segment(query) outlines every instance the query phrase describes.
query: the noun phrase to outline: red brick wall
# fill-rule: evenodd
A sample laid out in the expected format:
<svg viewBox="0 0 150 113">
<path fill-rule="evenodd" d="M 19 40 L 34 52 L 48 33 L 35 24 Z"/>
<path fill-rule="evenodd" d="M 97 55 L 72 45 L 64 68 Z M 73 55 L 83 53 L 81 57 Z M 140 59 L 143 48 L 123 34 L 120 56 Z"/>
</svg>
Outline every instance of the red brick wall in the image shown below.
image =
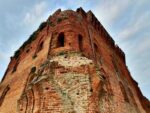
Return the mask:
<svg viewBox="0 0 150 113">
<path fill-rule="evenodd" d="M 66 113 L 67 110 L 74 112 L 80 112 L 79 109 L 83 112 L 96 113 L 100 112 L 103 113 L 127 113 L 131 112 L 136 113 L 144 113 L 143 105 L 140 98 L 143 98 L 142 94 L 139 94 L 139 90 L 137 85 L 132 78 L 129 72 L 125 63 L 125 56 L 121 49 L 117 46 L 111 37 L 93 14 L 91 11 L 86 13 L 80 8 L 75 12 L 70 10 L 64 11 L 58 10 L 51 16 L 48 19 L 43 25 L 45 27 L 41 27 L 37 30 L 36 39 L 27 44 L 19 49 L 20 53 L 16 58 L 16 56 L 12 57 L 8 67 L 7 73 L 5 74 L 3 79 L 0 85 L 0 96 L 2 97 L 4 91 L 6 86 L 9 85 L 10 89 L 6 94 L 4 100 L 0 100 L 1 104 L 0 108 L 0 112 L 4 113 L 17 112 L 23 113 L 27 112 L 32 113 L 46 113 L 50 112 L 57 113 L 63 112 Z M 49 61 L 56 58 L 63 59 L 66 64 L 65 59 L 67 59 L 70 63 L 72 67 L 66 67 L 61 65 L 62 61 L 58 61 L 54 63 Z M 65 34 L 64 35 L 64 43 L 62 47 L 58 47 L 58 38 L 61 33 Z M 36 72 L 31 72 L 32 67 L 36 67 Z M 79 42 L 79 34 L 82 38 L 82 43 Z M 73 66 L 71 63 L 74 63 L 74 65 L 78 65 L 78 67 Z M 72 81 L 72 84 L 68 85 L 69 81 Z M 16 69 L 14 72 L 13 70 L 16 65 Z M 74 87 L 74 85 L 79 87 Z M 68 58 L 72 58 L 71 60 Z"/>
</svg>

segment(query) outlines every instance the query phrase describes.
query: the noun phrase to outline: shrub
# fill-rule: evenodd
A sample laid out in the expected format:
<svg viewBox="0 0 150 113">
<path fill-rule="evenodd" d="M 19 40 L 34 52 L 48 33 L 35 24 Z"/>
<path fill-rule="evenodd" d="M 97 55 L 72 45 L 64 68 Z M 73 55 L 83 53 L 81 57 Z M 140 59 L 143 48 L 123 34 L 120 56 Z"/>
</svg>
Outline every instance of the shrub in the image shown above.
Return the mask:
<svg viewBox="0 0 150 113">
<path fill-rule="evenodd" d="M 59 23 L 66 19 L 69 19 L 65 16 L 57 19 L 57 23 Z"/>
<path fill-rule="evenodd" d="M 18 51 L 15 51 L 14 56 L 14 58 L 18 59 L 16 58 L 18 58 L 20 54 L 20 50 L 16 50 Z"/>
<path fill-rule="evenodd" d="M 39 31 L 43 30 L 44 26 L 45 28 L 47 24 L 47 22 L 44 22 L 40 24 L 39 28 L 30 35 L 29 39 L 25 41 L 19 49 L 14 53 L 14 57 L 17 58 L 18 58 L 20 53 L 20 49 L 23 49 L 23 51 L 27 44 L 28 45 L 29 44 L 36 39 L 39 32 Z M 34 57 L 35 59 L 35 56 Z"/>
<path fill-rule="evenodd" d="M 47 24 L 47 22 L 42 22 L 39 27 L 38 30 L 40 31 L 44 29 L 42 28 L 45 28 Z"/>
<path fill-rule="evenodd" d="M 59 55 L 64 55 L 66 52 L 63 51 L 58 54 Z"/>
<path fill-rule="evenodd" d="M 31 34 L 28 40 L 26 40 L 20 48 L 20 49 L 24 49 L 26 46 L 27 45 L 31 43 L 31 42 L 35 40 L 38 34 L 38 31 L 34 31 L 36 32 L 33 32 L 32 36 Z"/>
<path fill-rule="evenodd" d="M 50 25 L 52 27 L 54 27 L 55 26 L 53 22 L 49 21 L 47 22 L 49 26 Z"/>
<path fill-rule="evenodd" d="M 60 23 L 62 20 L 62 18 L 58 18 L 57 21 L 57 23 Z"/>
</svg>

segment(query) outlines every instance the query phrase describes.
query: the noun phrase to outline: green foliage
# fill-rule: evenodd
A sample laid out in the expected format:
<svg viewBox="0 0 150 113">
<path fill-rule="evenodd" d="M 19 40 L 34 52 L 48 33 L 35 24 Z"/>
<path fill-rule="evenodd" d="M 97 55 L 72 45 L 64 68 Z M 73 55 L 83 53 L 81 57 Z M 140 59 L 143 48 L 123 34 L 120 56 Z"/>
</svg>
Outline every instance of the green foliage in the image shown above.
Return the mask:
<svg viewBox="0 0 150 113">
<path fill-rule="evenodd" d="M 68 19 L 65 15 L 63 18 L 63 20 Z"/>
<path fill-rule="evenodd" d="M 18 58 L 20 53 L 20 49 L 23 49 L 23 51 L 27 44 L 28 45 L 29 44 L 36 39 L 39 32 L 39 31 L 43 30 L 44 26 L 45 28 L 47 24 L 47 22 L 44 22 L 40 24 L 39 28 L 35 31 L 34 30 L 33 34 L 30 35 L 29 39 L 25 41 L 21 47 L 15 52 L 14 57 L 17 58 Z"/>
<path fill-rule="evenodd" d="M 65 96 L 67 95 L 66 92 L 62 92 L 62 95 Z"/>
<path fill-rule="evenodd" d="M 63 51 L 58 54 L 60 55 L 64 55 L 66 52 Z"/>
<path fill-rule="evenodd" d="M 29 38 L 28 40 L 24 42 L 24 43 L 21 47 L 22 49 L 26 48 L 24 47 L 29 44 L 36 39 L 38 32 L 39 31 L 37 31 L 33 32 L 33 33 Z"/>
<path fill-rule="evenodd" d="M 99 68 L 98 65 L 95 66 L 97 72 L 98 70 L 99 72 Z"/>
<path fill-rule="evenodd" d="M 18 58 L 20 54 L 20 50 L 16 50 L 18 51 L 15 51 L 14 58 L 18 59 L 16 58 Z"/>
<path fill-rule="evenodd" d="M 22 46 L 19 48 L 24 49 L 25 47 L 25 46 L 29 44 L 36 39 L 39 32 L 39 31 L 43 30 L 44 26 L 45 28 L 47 24 L 47 22 L 43 22 L 43 24 L 42 22 L 37 30 L 32 33 L 34 34 L 31 34 L 28 40 L 24 42 Z"/>
<path fill-rule="evenodd" d="M 47 22 L 49 26 L 54 27 L 55 26 L 53 22 L 49 21 Z"/>
<path fill-rule="evenodd" d="M 42 28 L 45 28 L 47 24 L 47 22 L 42 22 L 39 27 L 38 30 L 40 31 L 44 29 Z"/>
<path fill-rule="evenodd" d="M 33 32 L 34 33 L 30 35 L 29 39 L 25 41 L 21 47 L 14 53 L 14 57 L 17 59 L 19 57 L 21 48 L 23 51 L 26 46 L 27 45 L 31 43 L 33 42 L 31 41 L 34 41 L 37 37 L 38 33 L 43 30 L 46 26 L 47 24 L 51 26 L 52 27 L 56 26 L 55 25 L 54 23 L 49 20 L 48 22 L 42 22 L 37 30 Z M 67 17 L 61 17 L 63 18 L 58 18 L 57 22 L 59 23 L 60 22 L 65 19 L 67 19 Z M 35 56 L 33 56 L 33 59 L 37 57 Z"/>
<path fill-rule="evenodd" d="M 68 18 L 65 16 L 57 19 L 57 23 L 59 23 Z"/>
<path fill-rule="evenodd" d="M 62 18 L 58 18 L 57 21 L 57 23 L 60 23 L 62 20 Z"/>
</svg>

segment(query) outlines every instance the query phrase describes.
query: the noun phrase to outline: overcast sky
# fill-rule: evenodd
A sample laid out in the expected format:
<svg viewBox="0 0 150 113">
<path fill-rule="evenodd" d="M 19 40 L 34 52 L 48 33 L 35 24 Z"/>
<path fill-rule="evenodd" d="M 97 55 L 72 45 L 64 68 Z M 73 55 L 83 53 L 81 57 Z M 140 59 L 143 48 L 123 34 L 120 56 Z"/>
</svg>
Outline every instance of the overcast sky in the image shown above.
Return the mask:
<svg viewBox="0 0 150 113">
<path fill-rule="evenodd" d="M 116 42 L 126 54 L 126 59 L 127 65 L 131 73 L 133 78 L 139 83 L 139 86 L 146 97 L 150 99 L 150 0 L 1 0 L 0 3 L 0 79 L 2 78 L 9 62 L 11 57 L 14 53 L 30 35 L 33 31 L 37 29 L 41 22 L 46 20 L 56 9 L 60 8 L 63 10 L 68 9 L 72 9 L 74 10 L 79 7 L 83 7 L 85 11 L 92 10 L 92 11 Z"/>
</svg>

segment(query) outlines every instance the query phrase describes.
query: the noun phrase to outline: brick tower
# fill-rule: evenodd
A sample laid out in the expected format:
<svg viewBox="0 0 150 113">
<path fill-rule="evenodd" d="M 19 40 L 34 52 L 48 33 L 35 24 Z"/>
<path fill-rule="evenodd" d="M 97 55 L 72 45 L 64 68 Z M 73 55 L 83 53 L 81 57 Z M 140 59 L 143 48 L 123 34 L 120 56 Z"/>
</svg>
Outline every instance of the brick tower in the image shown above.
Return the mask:
<svg viewBox="0 0 150 113">
<path fill-rule="evenodd" d="M 78 8 L 76 11 L 68 10 L 64 11 L 58 10 L 44 22 L 39 27 L 20 48 L 16 51 L 9 64 L 0 85 L 0 113 L 149 113 L 149 102 L 142 94 L 138 86 L 137 82 L 133 80 L 127 68 L 125 61 L 125 56 L 122 50 L 116 45 L 114 41 L 104 28 L 91 11 L 85 12 L 82 8 Z"/>
</svg>

